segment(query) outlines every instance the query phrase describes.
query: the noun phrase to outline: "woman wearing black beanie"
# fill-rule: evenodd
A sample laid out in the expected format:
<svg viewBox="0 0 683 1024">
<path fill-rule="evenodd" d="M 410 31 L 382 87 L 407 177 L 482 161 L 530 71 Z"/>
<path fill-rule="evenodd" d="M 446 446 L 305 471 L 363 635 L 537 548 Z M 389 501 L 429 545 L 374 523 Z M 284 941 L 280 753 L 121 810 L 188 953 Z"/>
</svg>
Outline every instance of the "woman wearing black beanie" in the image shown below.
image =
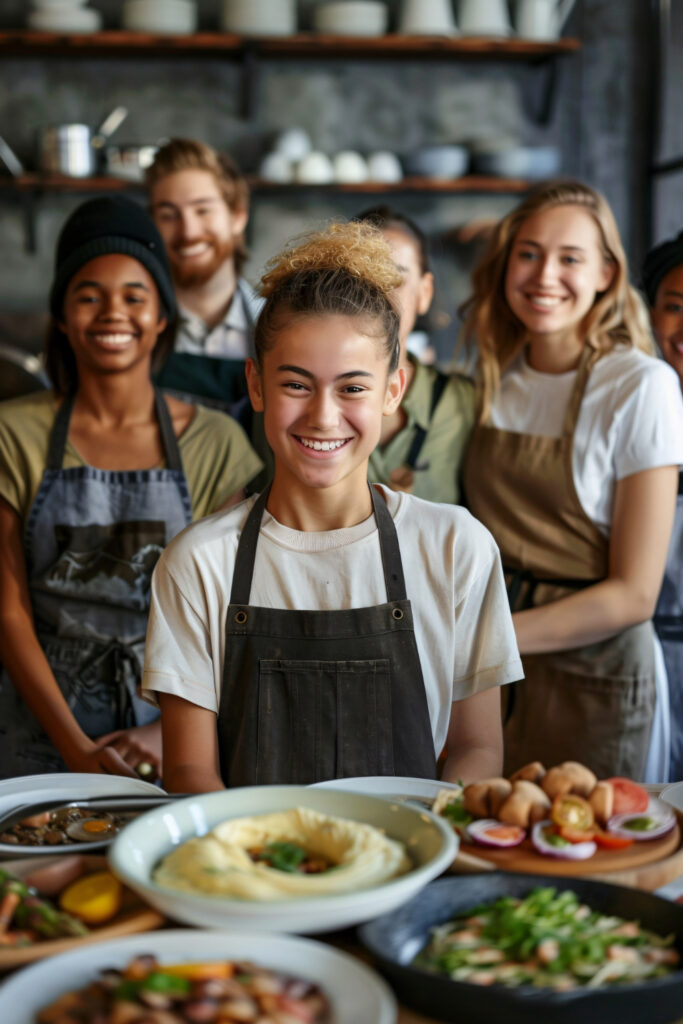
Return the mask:
<svg viewBox="0 0 683 1024">
<path fill-rule="evenodd" d="M 673 781 L 683 780 L 683 482 L 683 475 L 680 471 L 676 512 L 663 583 L 653 621 L 662 646 L 667 671 L 670 709 L 670 742 L 669 779 Z M 643 265 L 642 282 L 649 306 L 654 334 L 663 358 L 676 370 L 683 389 L 683 231 L 677 237 L 667 240 L 649 252 Z"/>
<path fill-rule="evenodd" d="M 118 197 L 95 199 L 81 205 L 66 222 L 59 238 L 50 301 L 52 317 L 46 344 L 46 364 L 55 390 L 0 404 L 0 662 L 0 778 L 63 770 L 157 776 L 161 774 L 161 740 L 157 709 L 139 699 L 137 689 L 141 674 L 152 570 L 163 547 L 191 521 L 237 499 L 261 465 L 240 428 L 230 417 L 164 396 L 152 385 L 151 374 L 172 346 L 176 306 L 163 242 L 146 212 L 134 201 Z"/>
</svg>

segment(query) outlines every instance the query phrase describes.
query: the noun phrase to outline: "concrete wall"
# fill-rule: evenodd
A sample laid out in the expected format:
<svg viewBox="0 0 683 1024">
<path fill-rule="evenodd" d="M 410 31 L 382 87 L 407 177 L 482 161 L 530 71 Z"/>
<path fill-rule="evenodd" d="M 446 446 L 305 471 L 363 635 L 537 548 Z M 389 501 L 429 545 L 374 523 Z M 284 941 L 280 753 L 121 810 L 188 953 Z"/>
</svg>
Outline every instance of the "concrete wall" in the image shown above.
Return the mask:
<svg viewBox="0 0 683 1024">
<path fill-rule="evenodd" d="M 567 30 L 585 41 L 581 53 L 558 61 L 557 100 L 550 125 L 541 128 L 529 116 L 543 88 L 543 74 L 522 64 L 466 64 L 441 60 L 419 61 L 276 60 L 264 62 L 256 115 L 250 122 L 240 119 L 240 70 L 228 56 L 41 58 L 3 57 L 0 66 L 0 130 L 29 167 L 35 166 L 35 133 L 45 122 L 83 120 L 94 125 L 115 105 L 123 102 L 132 112 L 117 136 L 123 142 L 155 141 L 176 134 L 194 135 L 235 153 L 247 170 L 256 166 L 274 131 L 301 124 L 322 150 L 388 148 L 404 154 L 430 142 L 466 141 L 474 136 L 511 136 L 523 142 L 556 144 L 561 149 L 563 174 L 580 176 L 605 191 L 613 206 L 631 256 L 638 262 L 644 246 L 645 168 L 647 161 L 647 67 L 642 57 L 647 39 L 647 4 L 634 0 L 578 0 Z M 467 294 L 469 270 L 476 250 L 455 240 L 457 227 L 474 218 L 499 216 L 517 202 L 515 196 L 468 195 L 440 197 L 428 194 L 395 196 L 391 201 L 419 220 L 433 240 L 438 285 L 432 317 L 441 359 L 449 357 L 456 331 L 455 309 Z M 80 198 L 77 194 L 45 195 L 37 203 L 37 253 L 25 252 L 22 213 L 16 197 L 0 191 L 0 234 L 3 256 L 0 278 L 0 314 L 34 313 L 45 308 L 55 237 L 63 220 Z M 374 196 L 302 194 L 254 197 L 250 234 L 252 254 L 246 275 L 256 282 L 265 259 L 289 236 L 336 215 L 349 215 L 381 198 Z M 20 27 L 26 4 L 20 0 L 4 0 L 0 12 L 0 27 Z M 201 27 L 216 28 L 218 0 L 199 0 Z M 116 27 L 121 4 L 112 0 L 90 0 L 104 14 L 107 27 Z M 301 4 L 303 25 L 309 23 L 311 0 Z M 30 330 L 22 342 L 37 347 Z"/>
</svg>

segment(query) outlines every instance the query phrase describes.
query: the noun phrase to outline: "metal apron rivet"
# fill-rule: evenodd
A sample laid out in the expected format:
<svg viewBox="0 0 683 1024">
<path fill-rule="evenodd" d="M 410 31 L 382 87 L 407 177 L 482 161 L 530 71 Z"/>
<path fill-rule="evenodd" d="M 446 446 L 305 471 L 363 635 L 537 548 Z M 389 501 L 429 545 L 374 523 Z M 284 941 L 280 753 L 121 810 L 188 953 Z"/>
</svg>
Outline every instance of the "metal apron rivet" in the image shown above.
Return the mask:
<svg viewBox="0 0 683 1024">
<path fill-rule="evenodd" d="M 234 619 L 235 622 L 240 625 L 246 623 L 248 615 L 245 611 L 240 610 L 235 614 Z"/>
<path fill-rule="evenodd" d="M 396 608 L 392 609 L 392 614 L 395 620 L 402 620 L 404 616 L 403 612 L 400 608 Z"/>
</svg>

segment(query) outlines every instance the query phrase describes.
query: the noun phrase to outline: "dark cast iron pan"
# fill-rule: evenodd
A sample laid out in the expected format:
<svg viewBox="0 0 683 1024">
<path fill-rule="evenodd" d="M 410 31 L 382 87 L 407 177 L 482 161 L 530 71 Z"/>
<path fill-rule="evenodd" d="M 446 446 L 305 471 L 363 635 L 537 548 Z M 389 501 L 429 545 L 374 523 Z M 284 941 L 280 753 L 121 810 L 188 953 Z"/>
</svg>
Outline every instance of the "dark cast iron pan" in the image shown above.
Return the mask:
<svg viewBox="0 0 683 1024">
<path fill-rule="evenodd" d="M 560 891 L 571 890 L 593 910 L 635 921 L 662 936 L 676 935 L 675 947 L 683 958 L 683 906 L 642 891 L 583 878 L 573 879 L 497 872 L 480 876 L 450 877 L 433 882 L 402 907 L 362 926 L 358 935 L 404 1004 L 448 1024 L 596 1024 L 666 1024 L 683 1018 L 683 967 L 668 976 L 644 982 L 596 990 L 580 989 L 562 993 L 529 987 L 507 988 L 500 986 L 483 987 L 413 967 L 412 960 L 430 939 L 430 928 L 443 923 L 470 907 L 507 895 L 525 897 L 533 888 L 551 886 Z"/>
</svg>

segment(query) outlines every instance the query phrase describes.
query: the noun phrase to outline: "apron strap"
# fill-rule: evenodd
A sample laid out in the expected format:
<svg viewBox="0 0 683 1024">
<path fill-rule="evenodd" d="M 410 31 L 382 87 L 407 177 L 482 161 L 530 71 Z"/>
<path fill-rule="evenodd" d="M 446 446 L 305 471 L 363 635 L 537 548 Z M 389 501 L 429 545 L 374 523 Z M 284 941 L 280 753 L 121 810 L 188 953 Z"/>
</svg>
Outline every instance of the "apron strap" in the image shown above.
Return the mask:
<svg viewBox="0 0 683 1024">
<path fill-rule="evenodd" d="M 270 491 L 270 485 L 260 495 L 251 509 L 241 533 L 235 561 L 230 599 L 230 605 L 249 605 L 256 551 L 262 518 Z M 388 603 L 406 600 L 406 589 L 398 540 L 394 523 L 384 500 L 374 487 L 370 486 L 371 499 L 379 535 L 381 555 Z"/>
<path fill-rule="evenodd" d="M 50 435 L 46 470 L 62 470 L 64 453 L 68 437 L 69 426 L 75 400 L 75 392 L 64 399 L 57 412 Z"/>
<path fill-rule="evenodd" d="M 163 450 L 167 469 L 183 472 L 183 466 L 179 447 L 166 401 L 161 390 L 155 386 L 155 407 Z"/>
<path fill-rule="evenodd" d="M 563 437 L 573 437 L 580 410 L 581 405 L 589 377 L 591 368 L 589 364 L 594 351 L 588 344 L 584 344 L 574 384 L 567 408 L 563 428 Z"/>
<path fill-rule="evenodd" d="M 63 401 L 56 414 L 50 436 L 46 466 L 47 470 L 62 470 L 64 453 L 68 437 L 69 426 L 75 400 L 75 392 Z M 171 417 L 164 397 L 160 389 L 155 386 L 155 409 L 160 431 L 162 447 L 167 469 L 184 472 L 178 444 L 173 428 Z"/>
<path fill-rule="evenodd" d="M 437 375 L 434 381 L 432 391 L 428 425 L 427 429 L 421 426 L 416 426 L 413 438 L 405 463 L 409 467 L 414 470 L 417 464 L 418 458 L 427 436 L 428 430 L 431 425 L 434 414 L 444 390 L 449 380 L 448 376 L 440 371 L 437 371 Z"/>
</svg>

